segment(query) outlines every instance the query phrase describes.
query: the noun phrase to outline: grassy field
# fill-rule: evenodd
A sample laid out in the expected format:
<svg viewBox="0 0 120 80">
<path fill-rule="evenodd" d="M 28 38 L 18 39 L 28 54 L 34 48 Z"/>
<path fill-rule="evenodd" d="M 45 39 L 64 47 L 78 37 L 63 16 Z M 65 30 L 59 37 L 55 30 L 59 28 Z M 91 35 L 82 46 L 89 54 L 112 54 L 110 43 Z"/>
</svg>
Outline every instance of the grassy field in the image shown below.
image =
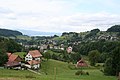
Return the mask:
<svg viewBox="0 0 120 80">
<path fill-rule="evenodd" d="M 53 60 L 49 60 L 47 61 L 43 61 L 42 64 L 42 68 L 38 71 L 42 74 L 41 75 L 35 74 L 26 70 L 24 71 L 18 70 L 14 70 L 0 69 L 0 80 L 54 80 L 54 71 L 55 71 L 54 69 L 56 68 L 56 80 L 115 80 L 118 78 L 111 76 L 104 76 L 102 72 L 100 70 L 93 68 L 95 69 L 85 69 L 83 70 L 89 72 L 90 75 L 81 75 L 79 76 L 75 75 L 75 72 L 78 70 L 72 70 L 68 68 L 68 66 L 69 64 L 64 62 Z"/>
</svg>

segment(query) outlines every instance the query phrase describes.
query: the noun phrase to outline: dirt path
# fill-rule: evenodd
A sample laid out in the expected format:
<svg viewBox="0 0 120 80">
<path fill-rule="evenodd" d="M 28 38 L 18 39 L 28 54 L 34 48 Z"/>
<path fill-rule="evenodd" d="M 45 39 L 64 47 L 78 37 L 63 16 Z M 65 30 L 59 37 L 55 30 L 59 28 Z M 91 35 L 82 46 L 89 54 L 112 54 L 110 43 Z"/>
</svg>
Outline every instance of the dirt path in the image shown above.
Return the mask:
<svg viewBox="0 0 120 80">
<path fill-rule="evenodd" d="M 41 73 L 35 71 L 30 69 L 27 70 L 36 74 L 41 75 Z"/>
<path fill-rule="evenodd" d="M 0 80 L 19 80 L 21 79 L 13 78 L 0 78 Z"/>
</svg>

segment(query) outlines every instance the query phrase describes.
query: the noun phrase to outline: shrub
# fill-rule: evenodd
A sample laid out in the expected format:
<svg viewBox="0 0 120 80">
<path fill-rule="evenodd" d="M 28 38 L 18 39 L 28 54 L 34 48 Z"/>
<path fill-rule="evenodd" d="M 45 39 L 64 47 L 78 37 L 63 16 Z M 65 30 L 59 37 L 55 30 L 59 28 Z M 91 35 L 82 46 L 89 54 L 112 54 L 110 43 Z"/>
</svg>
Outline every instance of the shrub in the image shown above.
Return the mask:
<svg viewBox="0 0 120 80">
<path fill-rule="evenodd" d="M 89 75 L 89 72 L 79 71 L 78 71 L 74 74 L 77 75 Z"/>
<path fill-rule="evenodd" d="M 74 74 L 76 75 L 80 75 L 81 73 L 81 71 L 78 71 Z"/>
</svg>

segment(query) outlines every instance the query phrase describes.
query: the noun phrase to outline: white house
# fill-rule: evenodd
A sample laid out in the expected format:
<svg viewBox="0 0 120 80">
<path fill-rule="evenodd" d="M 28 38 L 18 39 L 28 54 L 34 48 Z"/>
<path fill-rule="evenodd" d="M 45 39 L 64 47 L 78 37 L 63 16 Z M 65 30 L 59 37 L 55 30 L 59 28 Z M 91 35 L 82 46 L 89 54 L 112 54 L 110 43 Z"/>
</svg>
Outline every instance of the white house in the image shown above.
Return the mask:
<svg viewBox="0 0 120 80">
<path fill-rule="evenodd" d="M 67 52 L 70 53 L 72 52 L 72 47 L 71 46 L 67 48 Z"/>
<path fill-rule="evenodd" d="M 25 64 L 29 66 L 28 68 L 38 69 L 40 66 L 41 59 L 40 58 L 42 57 L 41 53 L 37 50 L 31 50 L 33 51 L 29 51 L 25 58 L 25 61 L 29 64 Z M 26 67 L 27 67 L 27 66 L 26 65 Z"/>
</svg>

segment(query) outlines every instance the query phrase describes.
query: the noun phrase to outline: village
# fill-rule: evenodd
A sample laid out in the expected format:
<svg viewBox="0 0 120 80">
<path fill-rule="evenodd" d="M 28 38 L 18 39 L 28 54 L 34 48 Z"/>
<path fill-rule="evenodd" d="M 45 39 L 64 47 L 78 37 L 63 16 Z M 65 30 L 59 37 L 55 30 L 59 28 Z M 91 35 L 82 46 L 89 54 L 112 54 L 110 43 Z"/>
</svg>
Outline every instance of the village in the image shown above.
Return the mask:
<svg viewBox="0 0 120 80">
<path fill-rule="evenodd" d="M 120 37 L 119 36 L 119 32 L 115 32 L 101 31 L 98 29 L 93 29 L 93 30 L 86 32 L 77 33 L 75 32 L 68 32 L 70 33 L 65 32 L 60 36 L 55 35 L 53 36 L 31 36 L 33 37 L 22 35 L 22 33 L 20 32 L 15 32 L 15 33 L 19 34 L 21 34 L 11 38 L 12 35 L 14 35 L 14 31 L 10 30 L 2 30 L 6 33 L 10 31 L 10 33 L 13 33 L 10 37 L 6 37 L 5 35 L 10 35 L 5 33 L 4 37 L 1 36 L 0 39 L 0 80 L 6 80 L 8 77 L 8 80 L 26 80 L 30 79 L 35 80 L 41 79 L 42 80 L 73 80 L 77 80 L 81 79 L 86 80 L 114 80 L 118 79 L 119 80 L 120 73 L 119 68 L 119 52 L 120 48 L 119 47 L 120 43 L 119 41 Z M 114 26 L 109 29 L 116 27 L 117 26 Z"/>
<path fill-rule="evenodd" d="M 22 58 L 18 55 L 11 53 L 7 53 L 8 57 L 8 62 L 5 62 L 7 63 L 3 66 L 8 69 L 12 69 L 21 70 L 19 69 L 23 70 L 30 69 L 35 70 L 40 69 L 43 56 L 42 55 L 39 50 L 33 50 L 29 51 L 26 55 L 23 55 L 26 57 Z M 74 65 L 77 67 L 87 67 L 88 65 L 81 57 L 80 60 Z M 68 55 L 69 54 L 72 53 L 72 47 L 68 47 L 66 50 Z M 45 51 L 46 53 L 46 50 Z"/>
</svg>

